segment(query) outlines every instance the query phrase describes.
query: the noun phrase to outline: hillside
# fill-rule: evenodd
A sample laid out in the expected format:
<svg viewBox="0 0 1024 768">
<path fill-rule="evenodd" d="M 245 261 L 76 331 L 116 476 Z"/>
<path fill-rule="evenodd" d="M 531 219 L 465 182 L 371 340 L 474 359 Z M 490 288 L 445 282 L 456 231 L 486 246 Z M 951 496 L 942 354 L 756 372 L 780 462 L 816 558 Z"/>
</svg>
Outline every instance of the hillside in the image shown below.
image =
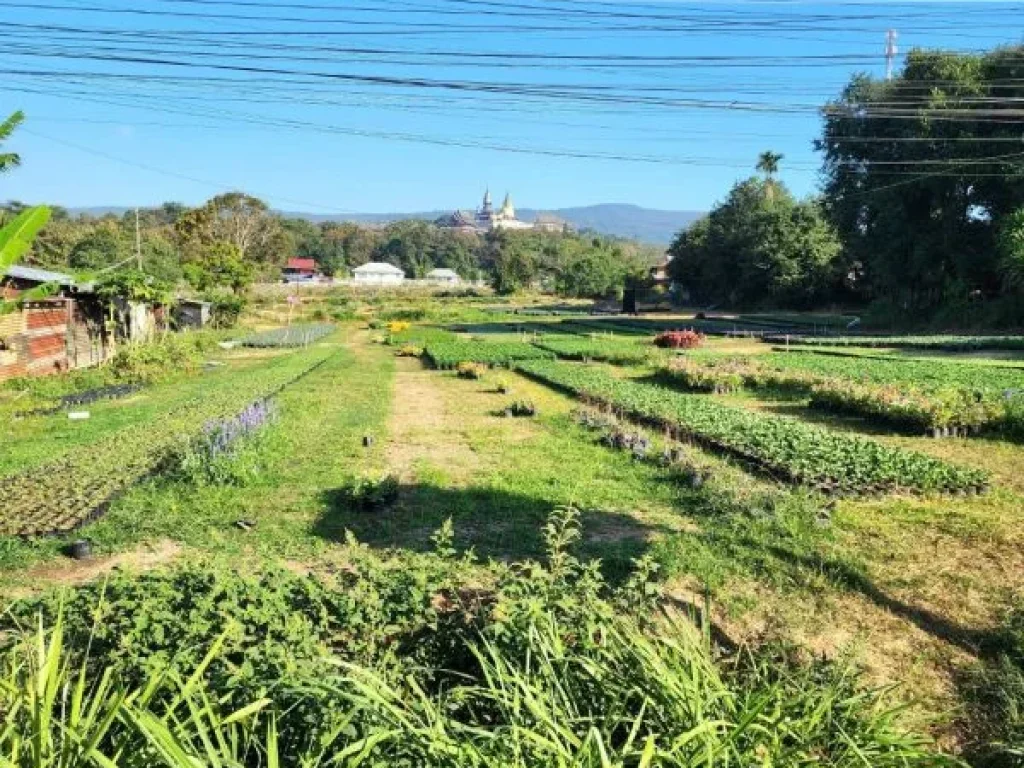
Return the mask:
<svg viewBox="0 0 1024 768">
<path fill-rule="evenodd" d="M 543 211 L 538 209 L 520 208 L 517 215 L 525 221 L 533 221 L 539 213 L 551 213 L 567 221 L 578 229 L 589 229 L 603 234 L 629 238 L 660 245 L 667 245 L 678 231 L 691 223 L 702 214 L 697 211 L 677 211 L 650 209 L 630 204 L 600 204 L 590 206 L 572 207 Z M 433 220 L 451 211 L 445 210 L 403 213 L 376 213 L 329 215 L 295 211 L 279 211 L 282 215 L 314 221 L 351 221 L 363 223 L 385 223 L 398 220 L 417 219 Z M 121 207 L 69 208 L 71 215 L 85 214 L 96 216 L 112 213 L 120 215 L 129 209 Z"/>
</svg>

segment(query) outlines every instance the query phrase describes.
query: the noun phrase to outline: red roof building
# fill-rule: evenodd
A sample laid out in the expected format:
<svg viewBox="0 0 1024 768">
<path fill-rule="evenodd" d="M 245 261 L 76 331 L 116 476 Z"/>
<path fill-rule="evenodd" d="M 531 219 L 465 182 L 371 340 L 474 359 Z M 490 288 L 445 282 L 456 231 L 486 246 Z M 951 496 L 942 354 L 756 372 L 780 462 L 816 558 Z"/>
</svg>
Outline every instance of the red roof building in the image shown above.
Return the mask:
<svg viewBox="0 0 1024 768">
<path fill-rule="evenodd" d="M 314 259 L 295 258 L 290 258 L 282 271 L 283 277 L 286 281 L 303 280 L 312 280 L 316 278 L 317 272 L 316 263 Z"/>
</svg>

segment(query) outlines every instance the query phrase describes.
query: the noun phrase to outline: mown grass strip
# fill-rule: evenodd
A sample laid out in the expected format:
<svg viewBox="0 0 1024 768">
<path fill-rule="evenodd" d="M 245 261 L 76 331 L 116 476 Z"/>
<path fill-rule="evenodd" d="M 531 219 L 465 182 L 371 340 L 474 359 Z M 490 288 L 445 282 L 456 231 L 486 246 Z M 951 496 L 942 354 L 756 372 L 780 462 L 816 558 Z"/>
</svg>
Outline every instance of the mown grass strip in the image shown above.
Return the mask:
<svg viewBox="0 0 1024 768">
<path fill-rule="evenodd" d="M 976 469 L 957 466 L 914 452 L 893 448 L 859 437 L 835 432 L 787 418 L 755 413 L 723 405 L 705 397 L 679 393 L 660 386 L 615 378 L 598 368 L 553 362 L 535 361 L 518 364 L 517 369 L 543 382 L 564 389 L 581 398 L 607 404 L 635 417 L 670 429 L 710 447 L 740 457 L 782 479 L 831 492 L 862 494 L 904 490 L 918 492 L 980 492 L 988 488 L 988 474 Z"/>
</svg>

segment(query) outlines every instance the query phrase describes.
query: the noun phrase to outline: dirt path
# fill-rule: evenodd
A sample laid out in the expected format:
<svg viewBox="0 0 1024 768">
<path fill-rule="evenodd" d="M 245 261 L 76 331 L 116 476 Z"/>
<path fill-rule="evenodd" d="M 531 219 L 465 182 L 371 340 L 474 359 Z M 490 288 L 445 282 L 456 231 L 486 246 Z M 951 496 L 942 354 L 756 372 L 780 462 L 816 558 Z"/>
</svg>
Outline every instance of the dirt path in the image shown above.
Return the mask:
<svg viewBox="0 0 1024 768">
<path fill-rule="evenodd" d="M 439 372 L 425 369 L 419 360 L 411 358 L 398 358 L 392 405 L 388 431 L 389 436 L 385 453 L 389 468 L 404 483 L 414 482 L 425 470 L 441 471 L 452 480 L 465 480 L 479 464 L 479 458 L 472 450 L 458 414 L 453 412 L 438 385 Z"/>
<path fill-rule="evenodd" d="M 137 572 L 149 570 L 170 562 L 178 557 L 182 550 L 181 545 L 168 539 L 162 539 L 155 542 L 144 544 L 131 550 L 108 556 L 98 557 L 80 561 L 62 558 L 37 565 L 26 571 L 21 581 L 32 586 L 15 588 L 3 596 L 12 599 L 23 598 L 55 586 L 76 586 L 89 582 L 118 570 Z"/>
</svg>

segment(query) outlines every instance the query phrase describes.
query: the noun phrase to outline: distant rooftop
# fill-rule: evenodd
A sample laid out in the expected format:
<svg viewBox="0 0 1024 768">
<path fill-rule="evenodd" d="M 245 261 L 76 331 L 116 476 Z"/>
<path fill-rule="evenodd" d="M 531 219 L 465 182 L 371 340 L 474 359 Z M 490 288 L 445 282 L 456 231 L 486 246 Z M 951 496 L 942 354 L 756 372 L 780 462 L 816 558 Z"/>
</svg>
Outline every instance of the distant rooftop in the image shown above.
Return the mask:
<svg viewBox="0 0 1024 768">
<path fill-rule="evenodd" d="M 54 282 L 63 285 L 72 286 L 75 282 L 74 277 L 70 275 L 37 268 L 18 265 L 14 265 L 7 268 L 4 273 L 7 277 L 35 282 L 44 283 Z"/>
<path fill-rule="evenodd" d="M 290 258 L 287 263 L 286 268 L 290 269 L 308 271 L 315 271 L 316 267 L 316 263 L 314 259 L 298 258 Z"/>
<path fill-rule="evenodd" d="M 392 264 L 380 262 L 370 262 L 353 269 L 353 273 L 368 274 L 400 274 L 404 275 L 404 271 Z"/>
</svg>

